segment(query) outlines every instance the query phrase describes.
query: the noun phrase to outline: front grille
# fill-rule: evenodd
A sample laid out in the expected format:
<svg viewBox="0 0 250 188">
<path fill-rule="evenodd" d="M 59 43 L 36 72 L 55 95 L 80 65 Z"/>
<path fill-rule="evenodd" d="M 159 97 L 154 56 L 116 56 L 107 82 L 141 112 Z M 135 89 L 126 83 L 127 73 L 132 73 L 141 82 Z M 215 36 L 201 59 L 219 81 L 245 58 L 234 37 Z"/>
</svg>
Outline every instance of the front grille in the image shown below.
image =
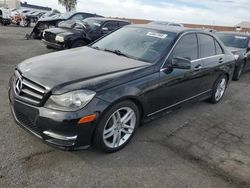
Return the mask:
<svg viewBox="0 0 250 188">
<path fill-rule="evenodd" d="M 44 31 L 44 33 L 43 37 L 46 41 L 54 43 L 55 41 L 56 43 L 55 39 L 56 35 L 50 32 Z"/>
<path fill-rule="evenodd" d="M 15 93 L 19 99 L 20 99 L 31 104 L 38 105 L 41 103 L 43 98 L 45 94 L 46 89 L 43 87 L 21 76 L 19 72 L 17 71 L 15 71 L 15 78 L 13 84 L 14 89 Z"/>
<path fill-rule="evenodd" d="M 18 121 L 24 126 L 28 129 L 38 134 L 40 134 L 40 130 L 36 125 L 34 120 L 28 117 L 28 116 L 17 110 L 14 110 L 15 115 Z"/>
</svg>

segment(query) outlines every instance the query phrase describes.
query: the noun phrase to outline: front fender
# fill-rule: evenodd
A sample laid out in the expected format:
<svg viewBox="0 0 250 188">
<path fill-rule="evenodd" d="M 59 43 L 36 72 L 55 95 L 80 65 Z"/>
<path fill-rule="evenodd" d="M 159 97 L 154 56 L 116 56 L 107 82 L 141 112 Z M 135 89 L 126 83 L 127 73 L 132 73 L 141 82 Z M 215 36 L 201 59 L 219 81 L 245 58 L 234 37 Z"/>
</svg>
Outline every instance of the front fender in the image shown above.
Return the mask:
<svg viewBox="0 0 250 188">
<path fill-rule="evenodd" d="M 157 72 L 146 76 L 129 82 L 109 89 L 101 92 L 97 93 L 97 97 L 112 104 L 114 104 L 118 102 L 119 101 L 129 99 L 136 100 L 141 106 L 143 108 L 144 116 L 149 112 L 150 112 L 150 104 L 149 99 L 150 99 L 153 92 L 158 88 L 159 84 L 159 72 Z"/>
</svg>

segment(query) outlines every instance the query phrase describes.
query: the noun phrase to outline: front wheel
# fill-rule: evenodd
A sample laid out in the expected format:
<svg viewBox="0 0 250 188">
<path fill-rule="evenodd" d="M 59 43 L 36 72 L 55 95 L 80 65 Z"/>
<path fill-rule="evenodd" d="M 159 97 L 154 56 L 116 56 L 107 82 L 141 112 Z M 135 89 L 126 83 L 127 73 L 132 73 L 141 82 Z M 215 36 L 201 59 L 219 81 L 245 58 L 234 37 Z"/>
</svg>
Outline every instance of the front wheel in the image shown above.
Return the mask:
<svg viewBox="0 0 250 188">
<path fill-rule="evenodd" d="M 94 144 L 100 149 L 105 152 L 109 152 L 109 153 L 118 151 L 125 147 L 129 142 L 133 136 L 139 124 L 140 120 L 140 115 L 138 107 L 132 102 L 130 101 L 124 101 L 115 105 L 108 110 L 102 117 L 97 126 L 95 133 L 94 140 Z"/>
<path fill-rule="evenodd" d="M 212 90 L 212 97 L 210 98 L 210 102 L 214 104 L 218 103 L 223 97 L 227 87 L 228 79 L 226 75 L 223 75 L 219 77 L 216 81 Z"/>
</svg>

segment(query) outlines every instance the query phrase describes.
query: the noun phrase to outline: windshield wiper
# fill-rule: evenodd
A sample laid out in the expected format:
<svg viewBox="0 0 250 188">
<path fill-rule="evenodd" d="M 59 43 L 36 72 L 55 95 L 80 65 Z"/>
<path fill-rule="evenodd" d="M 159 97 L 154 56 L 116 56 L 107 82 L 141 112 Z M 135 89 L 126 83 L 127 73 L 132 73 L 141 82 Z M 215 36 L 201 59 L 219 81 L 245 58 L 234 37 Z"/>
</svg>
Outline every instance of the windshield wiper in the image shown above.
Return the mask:
<svg viewBox="0 0 250 188">
<path fill-rule="evenodd" d="M 88 47 L 98 50 L 102 50 L 97 46 L 90 46 Z"/>
<path fill-rule="evenodd" d="M 97 46 L 88 46 L 91 48 L 98 50 L 100 50 L 113 53 L 117 55 L 122 56 L 133 59 L 137 60 L 141 60 L 140 59 L 129 55 L 121 52 L 120 50 L 113 50 L 105 48 L 106 49 L 102 49 Z"/>
<path fill-rule="evenodd" d="M 135 59 L 137 58 L 133 57 L 121 52 L 120 50 L 114 50 L 108 49 L 104 49 L 104 51 L 110 52 L 120 56 L 128 57 L 129 58 Z"/>
</svg>

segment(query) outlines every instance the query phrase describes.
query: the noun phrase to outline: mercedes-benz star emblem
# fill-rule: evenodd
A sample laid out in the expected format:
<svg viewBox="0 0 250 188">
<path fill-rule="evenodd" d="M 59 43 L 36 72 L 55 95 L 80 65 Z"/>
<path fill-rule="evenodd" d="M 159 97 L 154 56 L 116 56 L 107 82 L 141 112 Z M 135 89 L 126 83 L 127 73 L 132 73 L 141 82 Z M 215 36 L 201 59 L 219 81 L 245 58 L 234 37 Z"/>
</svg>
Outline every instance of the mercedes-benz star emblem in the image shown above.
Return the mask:
<svg viewBox="0 0 250 188">
<path fill-rule="evenodd" d="M 20 94 L 22 87 L 22 79 L 21 78 L 17 78 L 15 84 L 15 89 L 17 94 Z"/>
</svg>

